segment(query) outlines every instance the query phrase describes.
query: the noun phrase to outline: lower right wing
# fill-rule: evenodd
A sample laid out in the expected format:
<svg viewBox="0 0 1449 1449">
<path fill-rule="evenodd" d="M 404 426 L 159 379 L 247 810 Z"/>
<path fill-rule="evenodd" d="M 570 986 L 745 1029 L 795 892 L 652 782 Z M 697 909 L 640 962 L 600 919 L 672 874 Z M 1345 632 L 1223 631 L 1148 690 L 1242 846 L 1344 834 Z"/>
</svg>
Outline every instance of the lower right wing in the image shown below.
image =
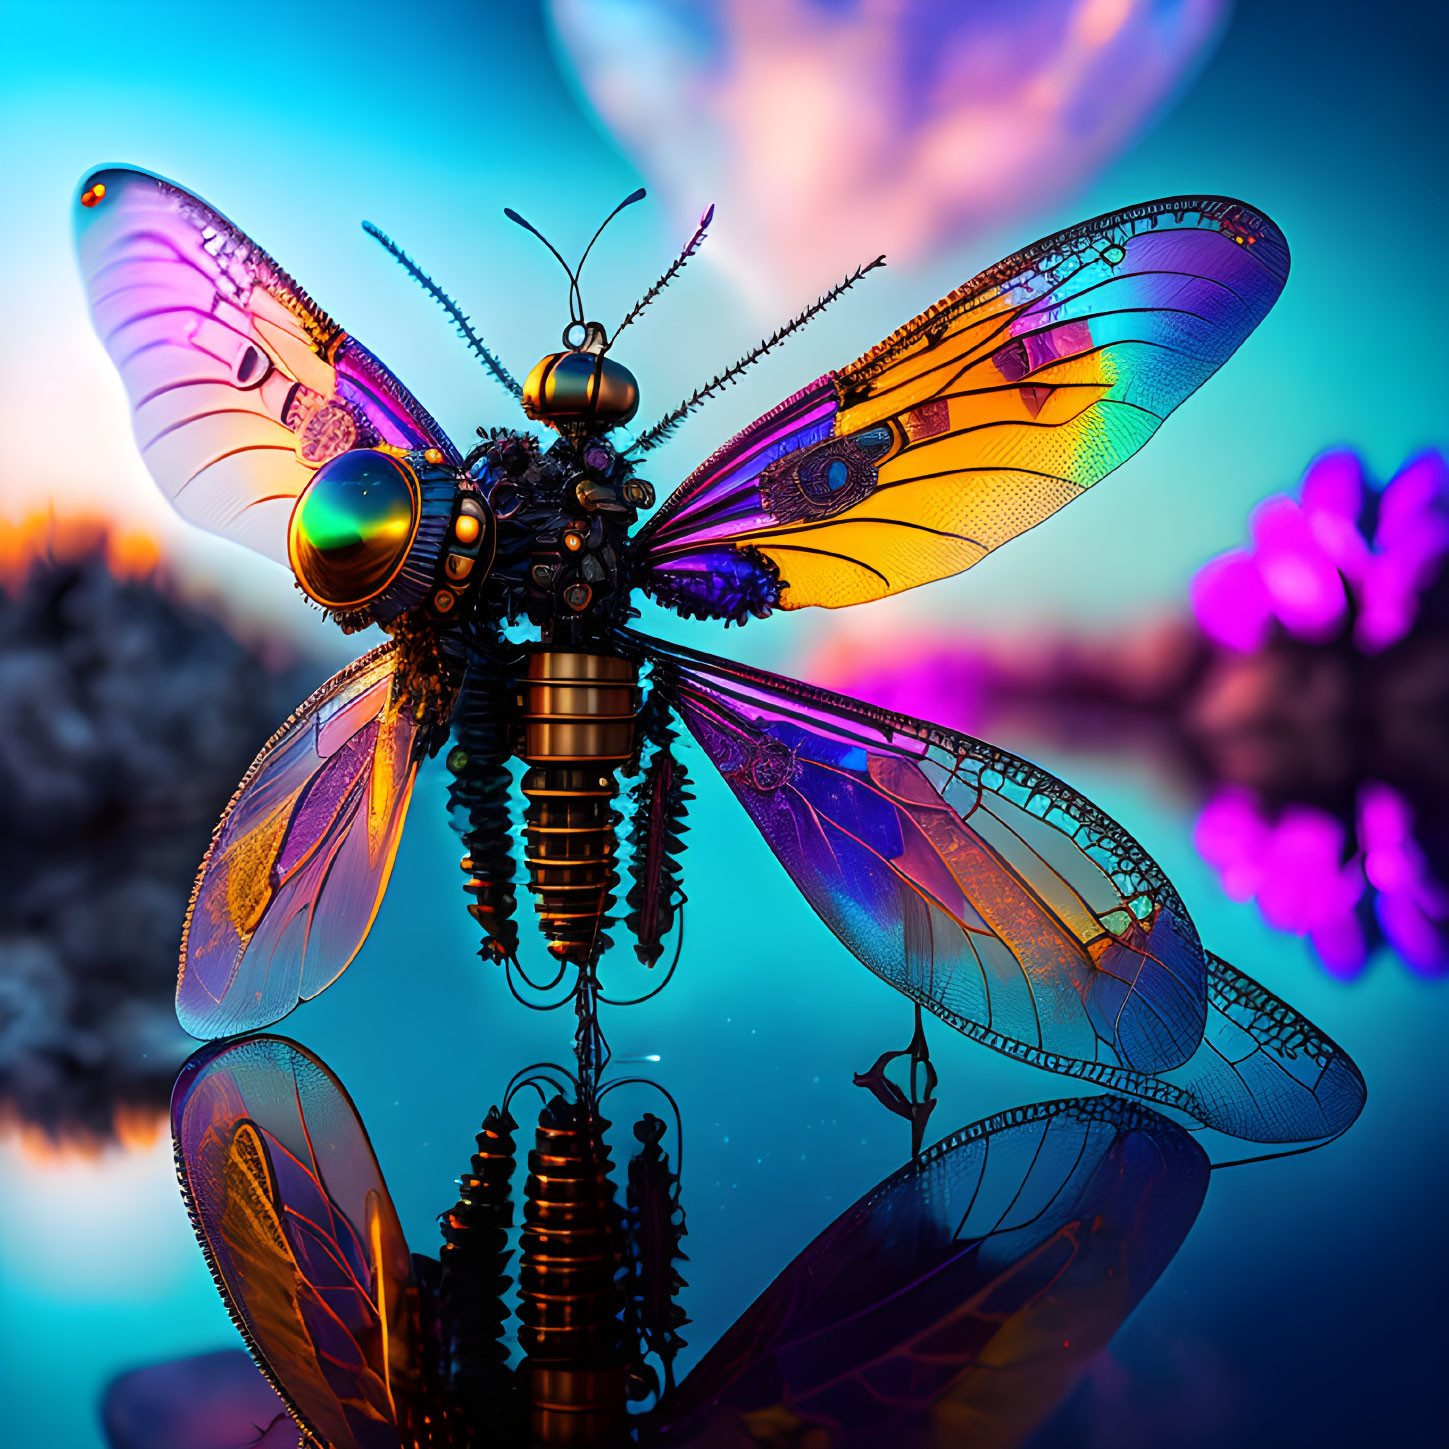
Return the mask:
<svg viewBox="0 0 1449 1449">
<path fill-rule="evenodd" d="M 654 682 L 722 774 L 802 893 L 830 929 L 871 970 L 960 1031 L 1004 1053 L 1173 1109 L 1209 1127 L 1260 1142 L 1293 1142 L 1332 1137 L 1352 1123 L 1366 1098 L 1362 1078 L 1348 1056 L 1280 1000 L 1203 948 L 1187 911 L 1159 866 L 1121 826 L 1066 784 L 1018 757 L 967 736 L 704 654 L 631 633 L 625 638 L 653 661 Z"/>
</svg>

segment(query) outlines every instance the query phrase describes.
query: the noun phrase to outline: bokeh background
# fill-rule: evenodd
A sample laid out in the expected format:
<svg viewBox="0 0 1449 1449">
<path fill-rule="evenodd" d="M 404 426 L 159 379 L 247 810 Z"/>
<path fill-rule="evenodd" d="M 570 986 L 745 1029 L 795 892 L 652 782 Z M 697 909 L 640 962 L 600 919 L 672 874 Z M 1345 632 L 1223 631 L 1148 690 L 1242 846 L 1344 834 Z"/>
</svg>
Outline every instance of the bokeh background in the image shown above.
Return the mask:
<svg viewBox="0 0 1449 1449">
<path fill-rule="evenodd" d="M 98 161 L 130 161 L 179 180 L 229 213 L 405 379 L 455 437 L 523 420 L 357 223 L 374 220 L 450 288 L 515 373 L 554 346 L 566 303 L 555 263 L 501 213 L 514 205 L 571 252 L 636 184 L 655 198 L 617 221 L 584 274 L 589 313 L 612 321 L 655 276 L 710 201 L 720 208 L 707 249 L 627 340 L 652 417 L 856 263 L 885 250 L 892 264 L 650 456 L 663 493 L 731 431 L 1024 241 L 1109 208 L 1180 191 L 1236 194 L 1276 218 L 1294 249 L 1284 298 L 1236 358 L 1106 485 L 962 578 L 841 615 L 779 617 L 738 634 L 646 614 L 644 626 L 982 732 L 1064 775 L 1121 820 L 1167 867 L 1209 944 L 1298 1007 L 1356 1056 L 1370 1103 L 1350 1135 L 1318 1153 L 1216 1172 L 1202 1216 L 1175 1261 L 1038 1443 L 1051 1446 L 1435 1444 L 1444 1436 L 1434 1394 L 1445 1352 L 1442 1202 L 1449 1113 L 1436 1071 L 1449 1027 L 1444 698 L 1449 661 L 1442 582 L 1446 416 L 1446 19 L 1441 6 L 1197 0 L 1042 0 L 964 5 L 923 0 L 557 0 L 551 5 L 297 3 L 282 9 L 9 2 L 0 6 L 0 142 L 5 194 L 0 346 L 0 712 L 7 881 L 0 931 L 0 1338 L 7 1443 L 98 1446 L 98 1393 L 120 1369 L 235 1342 L 177 1199 L 158 1103 L 185 1045 L 169 1027 L 168 892 L 267 723 L 350 655 L 278 569 L 171 517 L 134 454 L 121 388 L 89 330 L 68 239 L 73 184 Z M 605 1023 L 619 1056 L 643 1056 L 685 1109 L 691 1355 L 709 1343 L 817 1230 L 904 1157 L 908 1134 L 849 1079 L 910 1032 L 909 1012 L 828 937 L 701 760 L 687 861 L 690 945 L 668 992 Z M 391 890 L 370 941 L 343 981 L 287 1025 L 346 1081 L 367 1123 L 414 1249 L 428 1252 L 480 1117 L 517 1066 L 563 1047 L 561 1022 L 523 1014 L 476 958 L 437 766 L 421 781 Z M 961 1041 L 932 1033 L 943 1082 L 935 1132 L 1074 1088 Z M 1232 550 L 1233 598 L 1254 597 L 1247 618 L 1214 605 L 1210 561 Z M 1304 479 L 1325 453 L 1355 495 Z"/>
</svg>

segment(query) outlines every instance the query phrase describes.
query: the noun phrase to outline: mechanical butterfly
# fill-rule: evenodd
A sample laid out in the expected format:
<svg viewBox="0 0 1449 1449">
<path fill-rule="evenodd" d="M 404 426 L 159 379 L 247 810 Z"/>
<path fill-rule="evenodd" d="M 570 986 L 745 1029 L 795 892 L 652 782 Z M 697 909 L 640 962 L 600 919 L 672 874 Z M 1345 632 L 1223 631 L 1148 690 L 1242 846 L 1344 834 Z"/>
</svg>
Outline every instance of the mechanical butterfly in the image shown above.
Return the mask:
<svg viewBox="0 0 1449 1449">
<path fill-rule="evenodd" d="M 75 205 L 80 263 L 97 332 L 127 385 L 140 451 L 165 494 L 188 519 L 290 564 L 302 589 L 347 631 L 378 624 L 392 637 L 322 686 L 264 746 L 218 825 L 184 924 L 177 1015 L 195 1036 L 221 1037 L 269 1025 L 334 981 L 358 952 L 383 898 L 420 763 L 446 747 L 472 910 L 487 954 L 512 966 L 517 950 L 509 760 L 523 760 L 525 881 L 559 971 L 593 972 L 617 915 L 620 775 L 633 785 L 626 928 L 653 965 L 678 914 L 688 779 L 675 747 L 679 722 L 716 766 L 811 906 L 851 952 L 918 1004 L 991 1047 L 1270 1141 L 1333 1135 L 1357 1114 L 1363 1087 L 1351 1061 L 1203 946 L 1187 910 L 1157 864 L 1122 827 L 1058 778 L 982 741 L 648 636 L 630 627 L 636 592 L 692 617 L 741 622 L 780 610 L 860 604 L 959 572 L 1086 491 L 1140 448 L 1169 413 L 1226 361 L 1272 307 L 1288 275 L 1288 247 L 1274 223 L 1240 201 L 1178 196 L 1109 213 L 1037 242 L 972 279 L 849 365 L 813 381 L 719 448 L 636 530 L 655 497 L 639 463 L 700 403 L 856 280 L 864 268 L 631 442 L 639 387 L 610 348 L 696 251 L 710 218 L 612 335 L 586 313 L 569 265 L 570 326 L 520 387 L 444 292 L 384 236 L 376 235 L 447 310 L 476 354 L 553 439 L 493 428 L 464 455 L 411 393 L 250 239 L 194 194 L 138 169 L 108 168 L 84 180 Z"/>
</svg>

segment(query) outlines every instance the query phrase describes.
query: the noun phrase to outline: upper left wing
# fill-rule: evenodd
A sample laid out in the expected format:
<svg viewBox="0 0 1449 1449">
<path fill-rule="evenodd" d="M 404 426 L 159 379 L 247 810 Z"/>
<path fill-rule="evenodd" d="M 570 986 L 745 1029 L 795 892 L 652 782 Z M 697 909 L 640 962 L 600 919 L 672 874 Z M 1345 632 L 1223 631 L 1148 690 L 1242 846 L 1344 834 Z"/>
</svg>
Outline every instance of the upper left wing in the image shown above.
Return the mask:
<svg viewBox="0 0 1449 1449">
<path fill-rule="evenodd" d="M 74 218 L 81 269 L 96 330 L 127 386 L 138 445 L 157 484 L 185 518 L 285 563 L 291 506 L 319 466 L 348 449 L 384 443 L 407 449 L 439 448 L 455 464 L 459 456 L 434 419 L 382 363 L 327 316 L 266 253 L 218 212 L 181 187 L 136 168 L 106 168 L 88 175 L 78 193 Z"/>
<path fill-rule="evenodd" d="M 178 1176 L 201 1246 L 244 1341 L 300 1423 L 328 1449 L 401 1449 L 420 1391 L 419 1301 L 406 1241 L 364 1127 L 343 1087 L 320 1060 L 281 1038 L 258 1037 L 199 1052 L 184 1066 L 172 1097 L 172 1125 Z"/>
<path fill-rule="evenodd" d="M 407 699 L 399 683 L 400 647 L 392 641 L 364 656 L 318 689 L 259 753 L 222 817 L 198 875 L 183 933 L 176 1002 L 179 1023 L 195 1037 L 230 1036 L 271 1024 L 332 983 L 358 953 L 388 885 L 429 723 Z"/>
<path fill-rule="evenodd" d="M 638 634 L 627 636 L 654 664 L 654 682 L 719 769 L 782 864 L 825 923 L 869 969 L 960 1030 L 1002 1052 L 1171 1108 L 1221 1131 L 1260 1141 L 1301 1141 L 1334 1136 L 1354 1121 L 1364 1102 L 1363 1080 L 1347 1055 L 1264 988 L 1205 951 L 1182 902 L 1156 862 L 1120 825 L 1069 786 L 1024 760 L 962 734 Z"/>
<path fill-rule="evenodd" d="M 871 600 L 959 572 L 1083 493 L 1142 447 L 1166 416 L 1226 361 L 1272 307 L 1287 277 L 1289 250 L 1275 224 L 1238 200 L 1203 196 L 1166 198 L 1106 214 L 1048 237 L 993 266 L 905 325 L 850 366 L 820 378 L 719 449 L 663 505 L 635 541 L 637 585 L 685 614 L 740 620 L 773 608 L 838 607 Z"/>
</svg>

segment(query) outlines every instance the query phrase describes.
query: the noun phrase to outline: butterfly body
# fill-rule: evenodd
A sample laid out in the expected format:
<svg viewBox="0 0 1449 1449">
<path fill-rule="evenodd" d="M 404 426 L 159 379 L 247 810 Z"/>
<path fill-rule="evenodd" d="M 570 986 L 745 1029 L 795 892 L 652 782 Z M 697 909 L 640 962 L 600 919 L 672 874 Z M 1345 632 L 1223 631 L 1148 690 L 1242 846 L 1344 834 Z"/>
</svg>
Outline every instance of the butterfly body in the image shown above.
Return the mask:
<svg viewBox="0 0 1449 1449">
<path fill-rule="evenodd" d="M 606 946 L 616 872 L 618 770 L 638 754 L 638 664 L 618 650 L 616 630 L 629 618 L 628 541 L 639 507 L 653 503 L 653 492 L 601 433 L 565 422 L 571 433 L 545 450 L 535 436 L 496 430 L 454 471 L 454 524 L 481 519 L 472 551 L 449 547 L 431 603 L 456 687 L 471 670 L 479 684 L 459 697 L 451 724 L 461 743 L 448 757 L 455 774 L 477 778 L 515 755 L 528 767 L 521 786 L 525 800 L 524 861 L 548 947 L 558 959 L 586 965 Z M 511 899 L 497 884 L 513 875 L 508 841 L 492 834 L 507 816 L 496 814 L 491 827 L 467 819 L 465 868 L 486 956 L 505 960 L 515 952 Z M 538 631 L 537 644 L 511 646 L 501 629 L 521 622 Z"/>
<path fill-rule="evenodd" d="M 577 443 L 561 438 L 545 451 L 532 435 L 498 432 L 474 450 L 471 480 L 497 520 L 498 550 L 479 597 L 486 624 L 523 619 L 537 628 L 543 642 L 567 646 L 595 647 L 607 644 L 610 629 L 628 618 L 630 587 L 628 567 L 629 535 L 638 518 L 638 509 L 653 504 L 653 490 L 603 435 L 587 435 Z"/>
</svg>

